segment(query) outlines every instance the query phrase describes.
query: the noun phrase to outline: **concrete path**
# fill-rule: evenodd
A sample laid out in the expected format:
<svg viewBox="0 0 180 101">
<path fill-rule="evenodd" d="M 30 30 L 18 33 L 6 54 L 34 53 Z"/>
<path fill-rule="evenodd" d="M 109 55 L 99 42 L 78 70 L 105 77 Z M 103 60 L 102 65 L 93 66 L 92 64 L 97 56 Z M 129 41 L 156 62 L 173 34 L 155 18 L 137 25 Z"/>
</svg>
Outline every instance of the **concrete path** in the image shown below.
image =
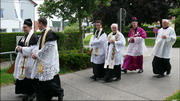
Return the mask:
<svg viewBox="0 0 180 101">
<path fill-rule="evenodd" d="M 144 61 L 144 72 L 141 74 L 136 73 L 137 71 L 128 72 L 127 74 L 122 73 L 122 78 L 120 81 L 116 81 L 109 83 L 105 83 L 102 80 L 96 81 L 91 80 L 89 77 L 92 76 L 92 69 L 88 69 L 76 72 L 63 75 L 60 76 L 61 78 L 62 87 L 64 88 L 65 92 L 64 100 L 164 100 L 164 99 L 172 94 L 179 89 L 180 91 L 180 66 L 179 62 L 180 58 L 180 48 L 174 48 L 172 51 L 172 56 L 171 60 L 172 70 L 170 75 L 163 78 L 156 78 L 152 72 L 152 68 L 151 64 L 153 57 L 149 55 L 151 53 L 152 49 L 153 48 L 148 48 L 149 52 L 145 54 Z M 23 97 L 20 95 L 15 95 L 14 92 L 14 85 L 9 85 L 11 86 L 1 87 L 1 100 L 19 100 Z M 55 96 L 53 99 L 57 99 Z"/>
</svg>

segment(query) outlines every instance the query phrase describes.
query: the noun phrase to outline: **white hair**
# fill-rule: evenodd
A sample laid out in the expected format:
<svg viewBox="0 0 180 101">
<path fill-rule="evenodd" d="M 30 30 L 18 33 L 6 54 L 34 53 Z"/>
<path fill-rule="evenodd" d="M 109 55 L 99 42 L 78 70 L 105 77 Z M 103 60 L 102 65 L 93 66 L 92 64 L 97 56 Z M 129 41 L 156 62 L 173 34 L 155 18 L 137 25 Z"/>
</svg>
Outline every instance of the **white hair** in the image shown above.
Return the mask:
<svg viewBox="0 0 180 101">
<path fill-rule="evenodd" d="M 111 26 L 111 29 L 114 25 L 117 29 L 118 28 L 118 24 L 117 23 L 113 23 Z"/>
<path fill-rule="evenodd" d="M 169 20 L 167 19 L 162 19 L 162 22 L 166 22 L 169 23 Z"/>
</svg>

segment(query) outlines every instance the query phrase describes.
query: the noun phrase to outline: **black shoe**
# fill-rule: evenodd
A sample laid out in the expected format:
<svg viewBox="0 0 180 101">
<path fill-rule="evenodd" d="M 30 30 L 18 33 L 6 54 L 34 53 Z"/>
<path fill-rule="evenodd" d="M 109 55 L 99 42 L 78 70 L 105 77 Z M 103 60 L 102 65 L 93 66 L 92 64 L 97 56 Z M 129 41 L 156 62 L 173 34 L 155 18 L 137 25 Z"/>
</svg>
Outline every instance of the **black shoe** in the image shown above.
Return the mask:
<svg viewBox="0 0 180 101">
<path fill-rule="evenodd" d="M 142 73 L 143 71 L 143 69 L 141 69 L 136 73 Z"/>
<path fill-rule="evenodd" d="M 121 78 L 117 78 L 113 81 L 117 81 L 121 80 Z"/>
<path fill-rule="evenodd" d="M 28 97 L 27 101 L 33 101 L 33 100 L 36 96 L 36 94 L 34 93 Z"/>
<path fill-rule="evenodd" d="M 94 75 L 89 78 L 94 79 L 95 76 Z"/>
<path fill-rule="evenodd" d="M 167 70 L 166 74 L 169 75 L 170 74 L 170 70 Z"/>
<path fill-rule="evenodd" d="M 63 96 L 58 96 L 58 101 L 63 101 Z"/>
<path fill-rule="evenodd" d="M 97 79 L 103 80 L 106 78 L 103 77 L 101 77 Z"/>
<path fill-rule="evenodd" d="M 124 70 L 120 70 L 123 71 L 125 73 L 127 73 L 127 70 L 126 69 L 122 69 Z"/>
<path fill-rule="evenodd" d="M 111 82 L 112 80 L 113 79 L 105 78 L 104 81 L 107 82 Z"/>
<path fill-rule="evenodd" d="M 28 97 L 31 95 L 26 94 L 22 99 L 22 101 L 28 101 Z"/>
<path fill-rule="evenodd" d="M 95 75 L 91 77 L 90 78 L 95 80 L 96 82 L 97 78 Z"/>
<path fill-rule="evenodd" d="M 156 77 L 159 78 L 165 77 L 164 76 L 164 74 L 160 74 Z"/>
</svg>

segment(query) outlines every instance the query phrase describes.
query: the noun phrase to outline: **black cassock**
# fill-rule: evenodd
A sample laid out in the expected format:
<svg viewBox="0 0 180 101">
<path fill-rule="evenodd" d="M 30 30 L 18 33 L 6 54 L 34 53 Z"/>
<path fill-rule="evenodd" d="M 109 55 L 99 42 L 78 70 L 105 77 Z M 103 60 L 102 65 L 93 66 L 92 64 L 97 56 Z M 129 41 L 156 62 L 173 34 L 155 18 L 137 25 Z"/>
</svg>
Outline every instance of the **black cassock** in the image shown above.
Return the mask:
<svg viewBox="0 0 180 101">
<path fill-rule="evenodd" d="M 153 69 L 153 73 L 155 74 L 159 74 L 164 75 L 165 72 L 169 72 L 170 73 L 171 68 L 170 59 L 160 58 L 156 56 L 155 56 L 152 62 Z"/>
</svg>

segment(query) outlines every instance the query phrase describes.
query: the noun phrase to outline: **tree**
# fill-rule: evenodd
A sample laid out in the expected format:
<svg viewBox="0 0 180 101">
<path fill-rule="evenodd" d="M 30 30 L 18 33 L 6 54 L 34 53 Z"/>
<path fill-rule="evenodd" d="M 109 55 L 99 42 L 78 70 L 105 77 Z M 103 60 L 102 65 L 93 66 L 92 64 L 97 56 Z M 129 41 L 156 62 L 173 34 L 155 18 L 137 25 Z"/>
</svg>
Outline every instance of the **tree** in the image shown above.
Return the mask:
<svg viewBox="0 0 180 101">
<path fill-rule="evenodd" d="M 44 16 L 52 18 L 54 16 L 58 17 L 62 17 L 64 21 L 66 18 L 72 22 L 78 21 L 79 23 L 79 32 L 82 33 L 82 23 L 82 19 L 89 17 L 91 17 L 93 13 L 94 12 L 99 9 L 99 5 L 107 6 L 108 4 L 111 0 L 44 0 L 44 3 L 38 8 L 38 12 L 40 16 Z M 81 34 L 79 38 L 80 41 L 83 42 L 82 38 L 82 34 Z"/>
<path fill-rule="evenodd" d="M 179 35 L 180 35 L 180 26 L 179 28 L 180 24 L 180 8 L 176 8 L 174 9 L 170 9 L 170 14 L 171 14 L 176 17 L 175 22 L 175 26 L 176 34 Z"/>
<path fill-rule="evenodd" d="M 82 19 L 92 16 L 93 12 L 99 9 L 98 6 L 100 4 L 106 7 L 111 0 L 45 0 L 43 4 L 38 8 L 38 14 L 39 12 L 40 16 L 44 16 L 52 18 L 53 16 L 53 15 L 58 17 L 62 17 L 63 19 L 67 19 L 71 21 L 72 22 L 79 21 L 79 31 L 82 32 Z"/>
<path fill-rule="evenodd" d="M 136 16 L 138 19 L 140 23 L 147 23 L 151 24 L 152 22 L 159 21 L 164 18 L 168 18 L 169 16 L 168 10 L 171 8 L 175 8 L 175 7 L 179 6 L 179 0 L 112 0 L 111 2 L 111 6 L 107 7 L 104 7 L 95 13 L 94 12 L 94 16 L 93 20 L 100 19 L 102 20 L 105 25 L 109 26 L 113 23 L 118 21 L 117 16 L 117 11 L 121 8 L 122 8 L 126 9 L 127 13 L 126 21 L 127 23 L 130 22 L 131 18 L 134 16 Z"/>
</svg>

